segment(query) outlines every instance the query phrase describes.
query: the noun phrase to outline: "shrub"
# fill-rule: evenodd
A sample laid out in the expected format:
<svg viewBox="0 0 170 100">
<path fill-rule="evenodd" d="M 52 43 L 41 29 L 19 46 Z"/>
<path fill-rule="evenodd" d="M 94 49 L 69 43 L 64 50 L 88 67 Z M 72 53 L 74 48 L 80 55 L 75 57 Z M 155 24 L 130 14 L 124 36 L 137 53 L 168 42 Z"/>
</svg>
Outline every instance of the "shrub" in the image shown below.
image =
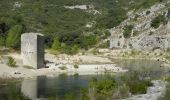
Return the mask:
<svg viewBox="0 0 170 100">
<path fill-rule="evenodd" d="M 123 34 L 125 38 L 130 38 L 133 27 L 132 25 L 128 25 L 124 27 L 124 30 Z"/>
<path fill-rule="evenodd" d="M 53 50 L 59 50 L 60 46 L 60 43 L 58 37 L 55 37 L 54 40 L 52 47 Z"/>
<path fill-rule="evenodd" d="M 148 11 L 147 10 L 146 15 L 149 15 L 150 13 L 150 11 Z"/>
<path fill-rule="evenodd" d="M 158 16 L 154 18 L 151 22 L 151 27 L 155 28 L 156 30 L 160 25 L 161 23 L 164 24 L 166 23 L 166 19 L 164 15 L 158 15 Z"/>
<path fill-rule="evenodd" d="M 74 66 L 75 69 L 78 69 L 79 67 L 76 63 Z"/>
<path fill-rule="evenodd" d="M 147 90 L 147 89 L 148 86 L 152 86 L 152 83 L 149 81 L 133 81 L 135 82 L 131 82 L 129 83 L 130 91 L 132 94 L 145 94 Z"/>
<path fill-rule="evenodd" d="M 10 57 L 8 57 L 8 60 L 7 65 L 11 67 L 16 67 L 16 62 L 14 58 Z"/>
<path fill-rule="evenodd" d="M 68 68 L 66 66 L 62 66 L 58 68 L 61 70 L 66 70 Z"/>
</svg>

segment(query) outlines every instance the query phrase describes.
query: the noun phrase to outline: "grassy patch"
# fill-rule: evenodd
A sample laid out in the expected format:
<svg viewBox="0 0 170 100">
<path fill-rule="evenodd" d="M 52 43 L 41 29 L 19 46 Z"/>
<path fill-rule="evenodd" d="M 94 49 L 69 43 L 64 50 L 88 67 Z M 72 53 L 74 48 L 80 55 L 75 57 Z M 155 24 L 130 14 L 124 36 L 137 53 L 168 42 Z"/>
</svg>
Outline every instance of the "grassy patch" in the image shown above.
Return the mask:
<svg viewBox="0 0 170 100">
<path fill-rule="evenodd" d="M 29 69 L 35 69 L 33 67 L 28 65 L 24 65 L 23 67 Z"/>
<path fill-rule="evenodd" d="M 11 67 L 17 67 L 15 59 L 11 57 L 8 57 L 7 65 Z"/>
<path fill-rule="evenodd" d="M 61 70 L 64 70 L 69 69 L 67 67 L 63 65 L 64 66 L 57 67 Z"/>
<path fill-rule="evenodd" d="M 144 94 L 148 91 L 147 90 L 148 87 L 154 85 L 149 81 L 138 81 L 134 82 L 130 82 L 128 86 L 130 87 L 130 92 L 133 94 Z"/>
</svg>

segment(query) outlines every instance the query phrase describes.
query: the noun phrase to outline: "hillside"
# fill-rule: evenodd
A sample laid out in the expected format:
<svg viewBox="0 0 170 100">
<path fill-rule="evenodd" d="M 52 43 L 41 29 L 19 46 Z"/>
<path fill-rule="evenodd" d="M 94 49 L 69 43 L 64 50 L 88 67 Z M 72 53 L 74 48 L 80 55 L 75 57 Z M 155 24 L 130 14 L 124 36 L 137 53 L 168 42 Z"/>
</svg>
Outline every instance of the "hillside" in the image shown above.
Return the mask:
<svg viewBox="0 0 170 100">
<path fill-rule="evenodd" d="M 111 38 L 110 48 L 123 48 L 143 50 L 150 50 L 159 49 L 167 50 L 170 46 L 170 10 L 169 5 L 170 7 L 170 1 L 165 2 L 159 3 L 158 3 L 154 5 L 147 9 L 139 10 L 138 11 L 132 10 L 128 12 L 128 18 L 122 22 L 119 26 L 115 27 L 110 30 L 112 34 Z"/>
<path fill-rule="evenodd" d="M 102 40 L 108 37 L 110 34 L 107 29 L 117 26 L 128 17 L 126 14 L 129 10 L 134 9 L 138 10 L 139 9 L 147 8 L 159 2 L 163 2 L 163 0 L 56 0 L 1 0 L 0 3 L 0 46 L 6 46 L 12 48 L 19 48 L 20 44 L 18 37 L 12 38 L 15 34 L 19 34 L 16 36 L 20 36 L 20 34 L 27 32 L 39 32 L 44 34 L 46 39 L 45 43 L 47 48 L 51 48 L 54 47 L 53 42 L 57 40 L 58 46 L 57 44 L 58 51 L 62 53 L 75 54 L 80 49 L 88 49 L 94 46 Z"/>
</svg>

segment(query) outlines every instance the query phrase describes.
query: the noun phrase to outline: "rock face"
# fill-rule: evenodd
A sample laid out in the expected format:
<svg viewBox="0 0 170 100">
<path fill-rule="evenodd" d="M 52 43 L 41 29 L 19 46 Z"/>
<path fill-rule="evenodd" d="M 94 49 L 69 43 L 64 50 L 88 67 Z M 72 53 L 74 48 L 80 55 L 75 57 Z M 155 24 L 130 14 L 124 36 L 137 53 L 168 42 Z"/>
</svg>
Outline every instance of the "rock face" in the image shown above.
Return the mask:
<svg viewBox="0 0 170 100">
<path fill-rule="evenodd" d="M 26 33 L 22 35 L 21 38 L 21 54 L 23 61 L 23 65 L 32 67 L 36 69 L 43 68 L 45 66 L 44 63 L 44 39 L 42 34 L 38 33 Z"/>
<path fill-rule="evenodd" d="M 166 5 L 170 5 L 170 2 L 165 2 L 167 3 L 159 3 L 154 5 L 147 9 L 135 11 L 133 10 L 128 12 L 127 15 L 129 17 L 118 26 L 111 29 L 110 30 L 111 34 L 110 41 L 110 48 L 115 49 L 113 48 L 124 49 L 128 49 L 147 50 L 153 50 L 157 49 L 166 50 L 170 48 L 170 11 L 168 10 L 169 6 Z M 163 14 L 167 21 L 167 24 L 164 24 L 162 22 L 158 28 L 153 28 L 151 25 L 152 20 L 158 16 Z M 129 25 L 133 26 L 132 30 L 128 33 L 130 37 L 126 38 L 125 38 L 123 33 L 124 33 L 125 30 L 124 30 L 126 26 L 130 26 Z"/>
</svg>

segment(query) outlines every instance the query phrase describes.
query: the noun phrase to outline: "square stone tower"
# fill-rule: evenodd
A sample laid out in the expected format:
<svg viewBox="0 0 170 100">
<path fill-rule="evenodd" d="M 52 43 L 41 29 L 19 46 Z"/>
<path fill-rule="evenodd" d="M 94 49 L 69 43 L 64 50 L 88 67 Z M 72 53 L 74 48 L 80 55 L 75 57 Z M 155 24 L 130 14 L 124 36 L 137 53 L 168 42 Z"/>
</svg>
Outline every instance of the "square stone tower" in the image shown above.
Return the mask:
<svg viewBox="0 0 170 100">
<path fill-rule="evenodd" d="M 22 33 L 21 40 L 21 54 L 23 61 L 23 65 L 32 67 L 36 69 L 37 69 L 45 67 L 44 60 L 44 39 L 42 34 L 38 33 L 24 33 L 23 35 Z"/>
</svg>

